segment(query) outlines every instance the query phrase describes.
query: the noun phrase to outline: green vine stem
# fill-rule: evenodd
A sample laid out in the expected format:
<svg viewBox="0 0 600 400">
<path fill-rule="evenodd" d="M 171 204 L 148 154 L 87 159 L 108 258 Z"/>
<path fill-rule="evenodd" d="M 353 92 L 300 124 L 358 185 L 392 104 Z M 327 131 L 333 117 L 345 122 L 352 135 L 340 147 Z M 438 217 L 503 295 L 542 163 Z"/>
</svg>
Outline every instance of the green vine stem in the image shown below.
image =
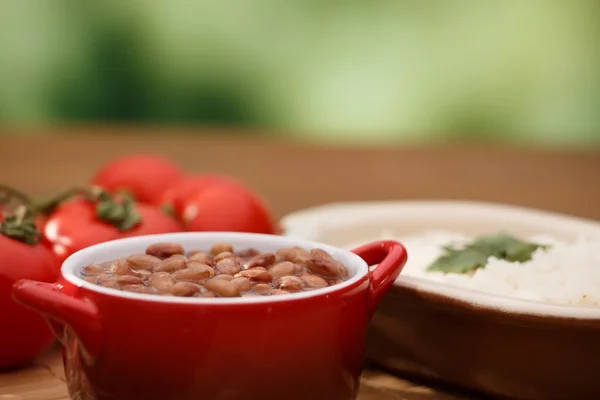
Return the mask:
<svg viewBox="0 0 600 400">
<path fill-rule="evenodd" d="M 25 233 L 17 233 L 16 225 L 25 224 L 31 220 L 31 224 L 36 215 L 49 215 L 61 204 L 75 197 L 80 196 L 85 200 L 95 204 L 95 211 L 97 218 L 112 225 L 121 231 L 128 231 L 141 222 L 141 216 L 136 209 L 134 199 L 126 194 L 113 195 L 97 186 L 88 186 L 71 188 L 63 192 L 34 203 L 26 194 L 8 186 L 0 184 L 0 204 L 8 204 L 16 200 L 19 204 L 14 210 L 22 206 L 23 215 L 18 219 L 15 211 L 8 209 L 10 215 L 6 218 L 7 228 L 12 235 L 25 235 Z M 27 232 L 31 231 L 27 227 Z"/>
<path fill-rule="evenodd" d="M 130 196 L 124 195 L 119 196 L 122 201 L 119 201 L 113 196 L 107 192 L 103 191 L 97 197 L 96 213 L 97 217 L 102 220 L 111 224 L 121 231 L 127 231 L 138 225 L 141 221 L 141 216 L 137 211 L 133 200 Z"/>
<path fill-rule="evenodd" d="M 7 185 L 0 184 L 0 204 L 5 211 L 13 212 L 17 210 L 20 206 L 25 206 L 28 215 L 33 214 L 32 206 L 32 202 L 29 196 Z"/>
<path fill-rule="evenodd" d="M 36 213 L 48 215 L 62 203 L 76 196 L 82 196 L 85 200 L 95 203 L 95 209 L 96 215 L 99 219 L 112 225 L 121 231 L 127 231 L 131 229 L 141 222 L 141 215 L 136 211 L 135 203 L 132 197 L 123 193 L 116 195 L 111 194 L 97 186 L 90 186 L 88 187 L 78 187 L 70 189 L 53 197 L 37 202 L 33 207 Z"/>
<path fill-rule="evenodd" d="M 103 189 L 97 186 L 91 186 L 87 187 L 77 187 L 69 189 L 54 196 L 51 196 L 44 199 L 33 202 L 32 207 L 33 212 L 36 214 L 48 215 L 54 211 L 60 204 L 77 196 L 83 196 L 83 198 L 89 201 L 97 201 L 101 194 L 104 192 Z"/>
<path fill-rule="evenodd" d="M 21 204 L 12 214 L 6 213 L 4 217 L 4 221 L 0 222 L 0 233 L 8 237 L 34 246 L 40 242 L 42 235 L 38 230 L 30 214 L 27 206 Z"/>
</svg>

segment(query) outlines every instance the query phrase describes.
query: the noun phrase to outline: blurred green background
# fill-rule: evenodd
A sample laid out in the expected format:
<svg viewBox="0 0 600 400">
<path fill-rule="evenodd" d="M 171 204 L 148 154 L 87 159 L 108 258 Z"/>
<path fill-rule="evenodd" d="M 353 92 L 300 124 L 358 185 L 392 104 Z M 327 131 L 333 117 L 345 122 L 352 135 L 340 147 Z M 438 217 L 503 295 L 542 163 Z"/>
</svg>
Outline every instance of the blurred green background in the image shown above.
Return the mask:
<svg viewBox="0 0 600 400">
<path fill-rule="evenodd" d="M 366 144 L 377 143 L 421 143 L 459 140 L 559 146 L 600 146 L 600 1 L 400 1 L 267 0 L 213 1 L 157 0 L 137 1 L 1 0 L 0 11 L 0 131 L 9 132 L 11 127 L 59 125 L 73 123 L 103 123 L 225 125 L 300 139 Z"/>
</svg>

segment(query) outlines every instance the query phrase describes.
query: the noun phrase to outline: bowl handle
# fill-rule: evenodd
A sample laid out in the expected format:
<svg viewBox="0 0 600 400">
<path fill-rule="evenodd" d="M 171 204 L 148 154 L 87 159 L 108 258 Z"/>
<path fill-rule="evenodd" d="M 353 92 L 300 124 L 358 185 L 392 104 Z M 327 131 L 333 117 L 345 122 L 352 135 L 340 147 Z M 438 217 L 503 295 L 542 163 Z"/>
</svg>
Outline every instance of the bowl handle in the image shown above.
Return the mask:
<svg viewBox="0 0 600 400">
<path fill-rule="evenodd" d="M 13 284 L 13 297 L 21 304 L 40 312 L 45 318 L 59 340 L 63 341 L 62 329 L 57 329 L 55 322 L 57 321 L 70 327 L 80 341 L 87 357 L 94 358 L 99 354 L 102 346 L 102 333 L 96 305 L 88 299 L 80 299 L 66 294 L 59 283 L 47 283 L 23 279 Z"/>
<path fill-rule="evenodd" d="M 369 271 L 370 283 L 370 298 L 371 302 L 370 309 L 370 315 L 372 316 L 383 296 L 391 286 L 402 270 L 407 260 L 407 252 L 403 245 L 394 241 L 377 241 L 352 250 L 352 252 L 361 257 L 369 266 L 376 265 L 375 269 Z"/>
</svg>

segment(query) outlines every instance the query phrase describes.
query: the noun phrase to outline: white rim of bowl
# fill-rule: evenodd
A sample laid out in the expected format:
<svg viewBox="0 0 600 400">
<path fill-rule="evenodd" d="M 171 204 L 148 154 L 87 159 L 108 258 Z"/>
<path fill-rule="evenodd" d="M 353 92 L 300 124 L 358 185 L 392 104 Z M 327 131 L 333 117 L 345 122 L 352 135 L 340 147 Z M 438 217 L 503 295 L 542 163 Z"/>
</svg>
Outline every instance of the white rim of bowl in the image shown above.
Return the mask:
<svg viewBox="0 0 600 400">
<path fill-rule="evenodd" d="M 318 235 L 321 227 L 330 226 L 338 227 L 352 224 L 357 221 L 375 215 L 380 216 L 398 209 L 413 213 L 417 211 L 430 213 L 434 210 L 443 210 L 449 213 L 471 213 L 481 215 L 494 212 L 496 218 L 519 218 L 532 220 L 532 226 L 545 227 L 558 224 L 567 225 L 586 231 L 600 232 L 600 224 L 596 221 L 568 215 L 540 210 L 534 208 L 489 202 L 450 200 L 408 200 L 406 201 L 386 201 L 330 203 L 295 211 L 283 217 L 280 221 L 288 237 L 307 240 Z M 464 302 L 476 308 L 493 310 L 509 313 L 543 317 L 572 318 L 586 320 L 600 320 L 600 306 L 552 303 L 481 291 L 417 277 L 408 276 L 401 273 L 394 283 L 394 287 L 409 288 Z"/>
<path fill-rule="evenodd" d="M 163 303 L 184 304 L 238 305 L 249 304 L 265 304 L 303 300 L 315 297 L 324 297 L 353 285 L 367 275 L 369 268 L 364 260 L 350 251 L 333 246 L 313 241 L 275 235 L 233 232 L 181 232 L 138 236 L 105 242 L 88 247 L 73 254 L 64 261 L 61 268 L 61 273 L 65 280 L 81 288 L 106 295 L 131 300 Z M 193 239 L 200 241 L 211 242 L 228 242 L 234 245 L 236 241 L 255 240 L 280 247 L 300 246 L 307 249 L 320 248 L 334 255 L 336 259 L 341 255 L 351 261 L 357 271 L 350 279 L 335 285 L 304 292 L 292 293 L 288 295 L 226 298 L 207 298 L 166 296 L 136 293 L 107 288 L 86 281 L 75 274 L 77 269 L 92 263 L 91 256 L 96 253 L 106 252 L 114 247 L 123 248 L 137 246 L 146 246 L 158 242 L 179 242 Z M 257 250 L 262 251 L 257 245 Z M 186 247 L 186 251 L 192 250 Z"/>
</svg>

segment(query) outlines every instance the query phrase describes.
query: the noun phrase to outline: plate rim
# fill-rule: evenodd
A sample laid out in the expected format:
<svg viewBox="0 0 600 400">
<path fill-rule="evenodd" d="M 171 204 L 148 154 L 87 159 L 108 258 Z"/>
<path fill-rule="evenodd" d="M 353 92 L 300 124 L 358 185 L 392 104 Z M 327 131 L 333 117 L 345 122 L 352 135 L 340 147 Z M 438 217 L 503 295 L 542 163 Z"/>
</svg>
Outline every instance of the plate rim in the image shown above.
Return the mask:
<svg viewBox="0 0 600 400">
<path fill-rule="evenodd" d="M 445 211 L 459 211 L 472 214 L 485 212 L 488 217 L 495 214 L 495 218 L 506 216 L 513 218 L 527 218 L 540 226 L 568 224 L 572 229 L 580 228 L 588 232 L 594 232 L 593 236 L 600 236 L 600 221 L 529 207 L 489 202 L 454 200 L 393 200 L 391 201 L 332 202 L 295 211 L 284 216 L 280 221 L 286 235 L 299 238 L 318 241 L 315 235 L 320 226 L 336 224 L 327 221 L 334 221 L 342 215 L 349 217 L 344 224 L 351 223 L 352 218 L 359 219 L 373 212 L 382 213 L 391 209 L 401 209 L 405 212 L 418 209 L 425 212 L 434 209 L 438 212 Z M 504 313 L 535 316 L 592 320 L 600 320 L 600 306 L 582 306 L 550 303 L 485 292 L 416 277 L 401 276 L 394 284 L 394 288 L 416 290 L 450 300 L 466 303 L 481 311 L 500 311 Z"/>
</svg>

